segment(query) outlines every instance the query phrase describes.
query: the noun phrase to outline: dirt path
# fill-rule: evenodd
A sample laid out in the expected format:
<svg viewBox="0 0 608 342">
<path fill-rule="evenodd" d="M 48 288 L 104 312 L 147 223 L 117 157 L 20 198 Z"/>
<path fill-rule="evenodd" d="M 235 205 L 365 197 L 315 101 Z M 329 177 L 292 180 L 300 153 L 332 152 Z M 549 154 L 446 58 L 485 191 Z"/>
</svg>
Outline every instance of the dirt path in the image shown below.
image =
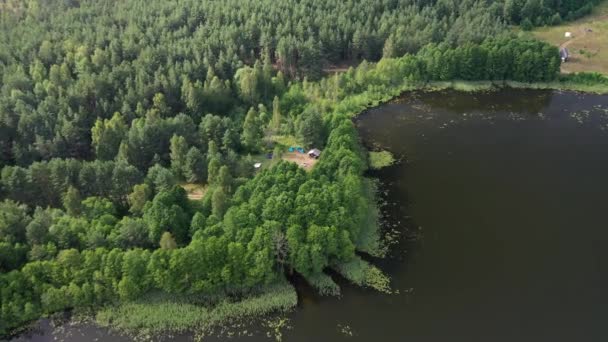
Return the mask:
<svg viewBox="0 0 608 342">
<path fill-rule="evenodd" d="M 580 25 L 576 28 L 576 32 L 572 32 L 574 36 L 569 39 L 569 40 L 563 43 L 559 46 L 560 50 L 566 48 L 573 43 L 581 38 L 585 37 L 588 34 L 587 29 L 582 27 L 584 25 Z"/>
<path fill-rule="evenodd" d="M 574 42 L 579 38 L 581 38 L 577 35 L 576 35 L 572 38 L 571 38 L 567 41 L 561 44 L 559 47 L 560 50 L 566 48 Z"/>
</svg>

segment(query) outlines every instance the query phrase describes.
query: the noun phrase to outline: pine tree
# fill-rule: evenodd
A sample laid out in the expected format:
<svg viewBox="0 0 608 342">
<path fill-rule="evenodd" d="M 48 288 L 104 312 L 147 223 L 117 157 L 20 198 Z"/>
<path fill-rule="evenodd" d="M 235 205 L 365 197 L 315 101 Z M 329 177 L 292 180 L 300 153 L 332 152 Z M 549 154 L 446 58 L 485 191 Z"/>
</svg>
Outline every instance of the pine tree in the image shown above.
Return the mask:
<svg viewBox="0 0 608 342">
<path fill-rule="evenodd" d="M 186 141 L 184 137 L 175 135 L 171 139 L 170 144 L 170 148 L 171 168 L 175 176 L 179 178 L 183 178 L 184 171 L 186 167 L 186 161 L 188 150 L 188 146 Z"/>
<path fill-rule="evenodd" d="M 386 40 L 384 44 L 383 51 L 383 58 L 392 58 L 396 57 L 395 45 L 393 35 L 390 35 Z"/>
<path fill-rule="evenodd" d="M 228 200 L 223 188 L 219 187 L 218 189 L 214 191 L 212 198 L 212 214 L 219 218 L 223 217 L 223 216 L 227 209 L 228 205 Z"/>
<path fill-rule="evenodd" d="M 224 190 L 224 193 L 228 194 L 232 192 L 232 187 L 233 179 L 230 173 L 230 171 L 228 167 L 224 165 L 220 168 L 218 176 L 218 180 L 217 182 L 220 187 Z"/>
<path fill-rule="evenodd" d="M 63 204 L 66 211 L 68 215 L 73 216 L 79 216 L 82 212 L 82 203 L 81 205 L 82 200 L 79 192 L 74 186 L 69 186 L 69 187 L 63 198 Z"/>
<path fill-rule="evenodd" d="M 316 110 L 312 109 L 303 113 L 301 121 L 299 122 L 298 133 L 299 137 L 307 146 L 312 147 L 321 145 L 323 141 L 323 121 L 321 116 Z"/>
<path fill-rule="evenodd" d="M 280 102 L 278 96 L 275 96 L 274 100 L 273 101 L 273 110 L 272 119 L 270 125 L 270 127 L 273 132 L 278 134 L 280 131 L 281 125 L 281 121 Z"/>
<path fill-rule="evenodd" d="M 149 200 L 152 194 L 150 187 L 146 184 L 141 184 L 134 186 L 133 191 L 128 197 L 128 199 L 130 206 L 130 212 L 135 215 L 142 215 L 143 211 L 145 205 Z"/>
<path fill-rule="evenodd" d="M 214 185 L 217 180 L 219 175 L 219 171 L 221 167 L 221 164 L 219 158 L 215 157 L 209 161 L 208 168 L 208 174 L 207 178 L 208 184 L 212 185 L 213 183 Z"/>
<path fill-rule="evenodd" d="M 184 176 L 186 180 L 190 183 L 197 183 L 203 181 L 207 179 L 206 161 L 203 155 L 197 147 L 193 147 L 187 152 L 184 168 Z"/>
<path fill-rule="evenodd" d="M 263 132 L 259 121 L 257 112 L 255 108 L 251 107 L 246 116 L 245 121 L 243 127 L 242 139 L 242 143 L 244 147 L 251 151 L 257 151 L 260 143 L 263 136 Z"/>
<path fill-rule="evenodd" d="M 119 151 L 120 144 L 126 136 L 127 132 L 127 127 L 123 117 L 120 113 L 116 112 L 110 120 L 106 120 L 98 119 L 91 131 L 92 145 L 93 145 L 95 154 L 97 159 L 106 160 L 111 160 L 115 158 Z"/>
</svg>

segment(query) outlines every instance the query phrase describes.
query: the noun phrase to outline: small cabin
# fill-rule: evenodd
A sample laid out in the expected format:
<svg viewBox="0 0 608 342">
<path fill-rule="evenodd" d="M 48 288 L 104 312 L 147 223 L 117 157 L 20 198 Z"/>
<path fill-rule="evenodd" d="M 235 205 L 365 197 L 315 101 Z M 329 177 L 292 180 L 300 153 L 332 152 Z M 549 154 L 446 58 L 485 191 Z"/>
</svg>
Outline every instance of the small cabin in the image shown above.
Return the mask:
<svg viewBox="0 0 608 342">
<path fill-rule="evenodd" d="M 562 62 L 567 62 L 569 58 L 569 52 L 567 48 L 564 48 L 560 49 L 560 55 Z"/>
<path fill-rule="evenodd" d="M 310 158 L 318 159 L 320 157 L 321 153 L 321 151 L 317 149 L 313 149 L 309 151 L 308 154 Z"/>
</svg>

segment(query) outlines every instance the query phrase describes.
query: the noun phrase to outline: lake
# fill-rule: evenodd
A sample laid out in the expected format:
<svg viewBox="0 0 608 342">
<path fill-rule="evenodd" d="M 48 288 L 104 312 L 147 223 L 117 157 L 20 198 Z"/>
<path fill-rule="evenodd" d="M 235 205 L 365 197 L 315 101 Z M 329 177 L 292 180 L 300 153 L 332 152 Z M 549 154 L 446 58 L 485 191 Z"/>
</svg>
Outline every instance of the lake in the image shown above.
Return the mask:
<svg viewBox="0 0 608 342">
<path fill-rule="evenodd" d="M 369 174 L 380 179 L 385 228 L 400 232 L 401 242 L 392 248 L 389 259 L 373 261 L 392 277 L 392 287 L 399 293 L 386 295 L 344 284 L 342 298 L 320 298 L 304 285 L 299 285 L 300 307 L 289 316 L 289 329 L 284 329 L 283 341 L 605 341 L 608 337 L 605 309 L 608 305 L 608 199 L 608 96 L 586 95 L 569 92 L 518 90 L 504 90 L 495 92 L 465 93 L 450 91 L 408 93 L 398 100 L 362 114 L 355 122 L 367 147 L 390 150 L 400 161 L 397 165 Z M 54 338 L 66 341 L 114 341 L 128 338 L 109 334 L 106 330 L 84 325 L 52 329 L 45 320 L 39 332 L 21 337 L 23 341 L 50 341 Z M 231 340 L 267 341 L 269 328 L 259 325 L 236 331 Z M 225 340 L 230 333 L 209 340 Z M 176 340 L 190 340 L 191 336 L 180 336 Z"/>
</svg>

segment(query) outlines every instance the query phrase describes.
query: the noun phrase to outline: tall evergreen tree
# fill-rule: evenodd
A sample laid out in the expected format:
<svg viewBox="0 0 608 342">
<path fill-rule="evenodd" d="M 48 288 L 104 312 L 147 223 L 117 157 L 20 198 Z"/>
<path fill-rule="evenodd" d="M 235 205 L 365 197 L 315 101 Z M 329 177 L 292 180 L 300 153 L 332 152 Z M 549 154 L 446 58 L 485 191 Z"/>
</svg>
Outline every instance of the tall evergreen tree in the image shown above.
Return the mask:
<svg viewBox="0 0 608 342">
<path fill-rule="evenodd" d="M 187 143 L 184 137 L 175 135 L 171 139 L 170 144 L 170 148 L 171 168 L 175 176 L 179 178 L 183 178 L 184 172 L 186 168 L 188 149 Z"/>
<path fill-rule="evenodd" d="M 280 103 L 279 99 L 276 95 L 273 101 L 273 111 L 272 118 L 270 126 L 273 132 L 278 133 L 280 132 L 281 124 L 281 118 Z"/>
<path fill-rule="evenodd" d="M 193 147 L 187 152 L 184 168 L 184 176 L 187 181 L 191 183 L 196 183 L 204 181 L 207 179 L 207 173 L 206 162 L 205 158 L 198 148 Z"/>
<path fill-rule="evenodd" d="M 255 108 L 251 107 L 248 112 L 245 118 L 245 121 L 243 125 L 242 141 L 242 145 L 246 148 L 251 151 L 257 151 L 259 147 L 260 141 L 263 136 L 263 132 L 260 121 L 258 117 L 258 114 Z"/>
<path fill-rule="evenodd" d="M 70 216 L 79 216 L 82 212 L 82 207 L 81 202 L 82 200 L 79 192 L 74 186 L 70 186 L 65 194 L 63 198 L 63 204 L 66 211 Z"/>
</svg>

